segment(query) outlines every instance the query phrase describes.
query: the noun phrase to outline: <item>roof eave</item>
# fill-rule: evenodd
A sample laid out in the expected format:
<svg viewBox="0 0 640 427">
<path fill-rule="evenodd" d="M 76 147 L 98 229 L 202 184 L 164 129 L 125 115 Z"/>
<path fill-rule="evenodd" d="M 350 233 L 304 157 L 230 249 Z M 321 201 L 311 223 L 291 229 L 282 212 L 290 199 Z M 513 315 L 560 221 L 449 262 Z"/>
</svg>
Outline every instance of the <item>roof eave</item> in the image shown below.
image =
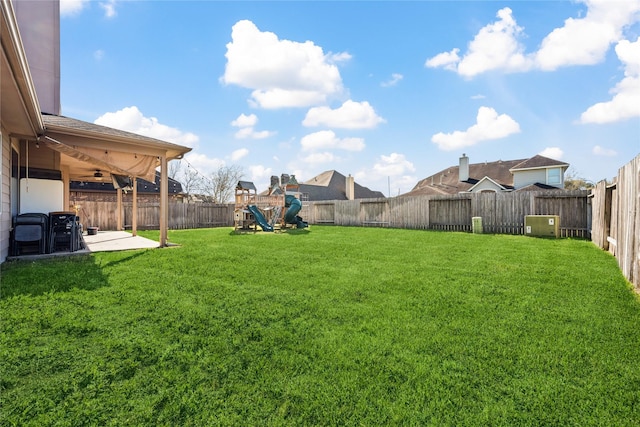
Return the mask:
<svg viewBox="0 0 640 427">
<path fill-rule="evenodd" d="M 19 92 L 27 118 L 29 130 L 32 136 L 37 136 L 43 133 L 44 129 L 44 124 L 40 112 L 41 111 L 32 77 L 30 72 L 26 55 L 18 27 L 17 20 L 10 0 L 0 0 L 0 4 L 2 23 L 2 32 L 4 36 L 2 38 L 2 53 L 11 68 L 13 77 L 16 87 Z"/>
<path fill-rule="evenodd" d="M 166 153 L 167 160 L 180 159 L 193 148 L 183 146 L 152 138 L 147 137 L 139 138 L 141 136 L 133 137 L 128 137 L 124 135 L 113 135 L 70 127 L 53 124 L 46 124 L 46 131 L 84 138 L 88 138 L 117 143 L 133 145 L 154 150 L 160 150 Z"/>
</svg>

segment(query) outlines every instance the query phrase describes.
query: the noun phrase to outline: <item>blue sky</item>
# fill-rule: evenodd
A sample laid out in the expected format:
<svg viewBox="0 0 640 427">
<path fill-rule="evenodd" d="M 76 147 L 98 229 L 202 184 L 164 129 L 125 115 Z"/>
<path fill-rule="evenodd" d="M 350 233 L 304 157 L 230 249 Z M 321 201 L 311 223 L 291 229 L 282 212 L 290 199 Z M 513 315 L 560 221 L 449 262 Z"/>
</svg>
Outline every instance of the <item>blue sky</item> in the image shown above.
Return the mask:
<svg viewBox="0 0 640 427">
<path fill-rule="evenodd" d="M 184 162 L 205 176 L 222 165 L 238 165 L 260 191 L 266 189 L 271 175 L 294 174 L 302 182 L 328 169 L 355 176 L 358 183 L 392 196 L 409 191 L 420 180 L 456 163 L 464 152 L 472 163 L 527 158 L 540 154 L 570 163 L 573 172 L 592 181 L 612 178 L 623 165 L 640 153 L 640 0 L 536 1 L 256 1 L 61 1 L 61 114 L 193 147 Z"/>
</svg>

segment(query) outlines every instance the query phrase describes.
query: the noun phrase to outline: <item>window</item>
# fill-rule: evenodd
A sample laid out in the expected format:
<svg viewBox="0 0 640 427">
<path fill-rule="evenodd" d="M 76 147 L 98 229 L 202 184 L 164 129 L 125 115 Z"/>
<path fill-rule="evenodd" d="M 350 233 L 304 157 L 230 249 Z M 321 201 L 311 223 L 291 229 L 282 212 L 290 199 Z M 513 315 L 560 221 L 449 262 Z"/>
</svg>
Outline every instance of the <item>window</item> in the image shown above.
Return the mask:
<svg viewBox="0 0 640 427">
<path fill-rule="evenodd" d="M 547 184 L 549 185 L 560 186 L 561 184 L 561 174 L 562 176 L 561 168 L 550 168 L 552 169 L 547 169 Z"/>
</svg>

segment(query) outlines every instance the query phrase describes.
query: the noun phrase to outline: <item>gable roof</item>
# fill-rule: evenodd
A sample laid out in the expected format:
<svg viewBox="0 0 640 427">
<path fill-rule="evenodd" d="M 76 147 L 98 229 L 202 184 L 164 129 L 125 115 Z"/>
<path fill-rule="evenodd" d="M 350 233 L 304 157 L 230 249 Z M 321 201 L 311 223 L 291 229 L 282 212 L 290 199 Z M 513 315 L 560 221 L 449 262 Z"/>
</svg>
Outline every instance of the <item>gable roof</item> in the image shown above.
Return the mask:
<svg viewBox="0 0 640 427">
<path fill-rule="evenodd" d="M 311 201 L 336 200 L 347 200 L 346 189 L 346 176 L 334 170 L 328 170 L 302 183 L 297 184 L 299 193 L 306 195 L 306 200 Z M 354 199 L 385 198 L 382 192 L 371 190 L 354 182 Z M 267 194 L 268 190 L 259 194 L 263 195 Z M 276 190 L 276 194 L 280 191 Z"/>
<path fill-rule="evenodd" d="M 517 165 L 525 161 L 526 159 L 513 160 L 488 162 L 469 164 L 469 178 L 465 181 L 459 181 L 459 165 L 451 166 L 419 181 L 410 192 L 403 194 L 403 196 L 424 195 L 443 195 L 469 191 L 474 186 L 485 177 L 489 177 L 492 181 L 506 189 L 513 189 L 513 176 L 510 170 Z"/>
<path fill-rule="evenodd" d="M 299 192 L 308 194 L 308 201 L 333 200 L 347 200 L 346 189 L 346 176 L 334 170 L 328 170 L 310 179 L 299 185 Z M 354 182 L 354 199 L 383 198 L 386 196 L 381 192 L 371 190 Z"/>
<path fill-rule="evenodd" d="M 565 168 L 569 168 L 569 164 L 553 159 L 548 158 L 540 155 L 536 155 L 529 159 L 523 161 L 510 169 L 511 172 L 515 171 L 524 170 L 537 169 L 551 167 L 556 167 L 560 166 Z"/>
<path fill-rule="evenodd" d="M 472 191 L 477 187 L 478 187 L 484 182 L 489 182 L 491 186 L 495 188 L 496 190 L 500 190 L 503 191 L 509 189 L 509 188 L 502 185 L 498 183 L 494 180 L 487 176 L 486 176 L 481 179 L 468 190 L 468 191 Z"/>
</svg>

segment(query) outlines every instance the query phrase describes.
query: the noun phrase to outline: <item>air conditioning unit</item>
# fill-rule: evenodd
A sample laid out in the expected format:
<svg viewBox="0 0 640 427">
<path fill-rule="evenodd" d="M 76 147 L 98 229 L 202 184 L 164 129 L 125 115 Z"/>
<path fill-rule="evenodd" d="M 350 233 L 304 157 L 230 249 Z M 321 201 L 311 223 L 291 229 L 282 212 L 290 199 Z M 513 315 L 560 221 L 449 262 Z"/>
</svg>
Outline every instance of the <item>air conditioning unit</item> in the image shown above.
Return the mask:
<svg viewBox="0 0 640 427">
<path fill-rule="evenodd" d="M 557 215 L 525 215 L 525 235 L 547 237 L 560 237 L 560 217 Z"/>
</svg>

